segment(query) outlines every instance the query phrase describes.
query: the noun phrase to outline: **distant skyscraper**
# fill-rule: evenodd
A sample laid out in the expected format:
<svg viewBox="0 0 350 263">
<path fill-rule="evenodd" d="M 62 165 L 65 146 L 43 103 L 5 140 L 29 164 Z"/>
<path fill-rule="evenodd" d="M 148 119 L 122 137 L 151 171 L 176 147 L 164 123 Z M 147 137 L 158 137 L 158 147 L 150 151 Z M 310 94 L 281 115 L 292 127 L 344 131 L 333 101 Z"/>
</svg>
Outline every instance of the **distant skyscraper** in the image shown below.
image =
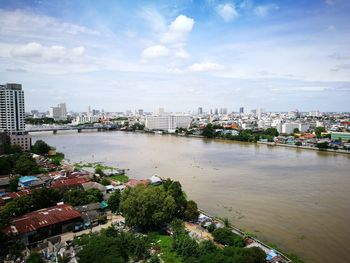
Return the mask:
<svg viewBox="0 0 350 263">
<path fill-rule="evenodd" d="M 215 113 L 214 111 L 215 115 L 218 115 L 219 111 L 218 113 L 218 108 L 215 108 Z"/>
<path fill-rule="evenodd" d="M 24 97 L 24 93 L 22 89 L 22 84 L 7 84 L 5 85 L 0 85 L 0 129 L 5 130 L 8 132 L 12 132 L 25 131 L 25 120 Z"/>
<path fill-rule="evenodd" d="M 260 120 L 262 116 L 262 109 L 260 108 L 259 107 L 256 111 L 257 118 Z"/>
<path fill-rule="evenodd" d="M 220 115 L 226 115 L 227 113 L 227 108 L 220 108 Z"/>
<path fill-rule="evenodd" d="M 240 107 L 239 112 L 241 114 L 245 113 L 244 112 L 244 107 Z"/>
<path fill-rule="evenodd" d="M 143 116 L 144 114 L 144 110 L 142 109 L 138 109 L 138 115 Z"/>
<path fill-rule="evenodd" d="M 67 118 L 67 114 L 66 105 L 65 103 L 61 103 L 56 107 L 50 107 L 49 110 L 49 117 L 50 117 L 56 120 L 66 120 Z"/>
<path fill-rule="evenodd" d="M 203 108 L 201 107 L 198 108 L 198 112 L 199 116 L 201 114 L 203 114 Z"/>
</svg>

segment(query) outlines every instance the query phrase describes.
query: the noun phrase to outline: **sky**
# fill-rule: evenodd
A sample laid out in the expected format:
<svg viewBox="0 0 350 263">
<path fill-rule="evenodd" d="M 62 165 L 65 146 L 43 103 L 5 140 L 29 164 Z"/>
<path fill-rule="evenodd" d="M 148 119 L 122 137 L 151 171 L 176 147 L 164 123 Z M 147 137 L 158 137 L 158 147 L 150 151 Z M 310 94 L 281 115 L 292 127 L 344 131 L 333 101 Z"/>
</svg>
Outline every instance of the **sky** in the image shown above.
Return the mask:
<svg viewBox="0 0 350 263">
<path fill-rule="evenodd" d="M 26 111 L 36 109 L 44 112 L 51 106 L 65 101 L 68 110 L 85 111 L 90 104 L 92 108 L 108 111 L 120 111 L 140 109 L 151 111 L 162 106 L 168 111 L 184 111 L 224 107 L 237 112 L 240 106 L 249 109 L 262 108 L 268 111 L 288 111 L 297 109 L 301 111 L 350 111 L 350 1 L 346 0 L 238 0 L 224 1 L 208 0 L 150 1 L 68 0 L 34 1 L 0 0 L 0 84 L 11 83 L 21 83 L 25 92 Z"/>
</svg>

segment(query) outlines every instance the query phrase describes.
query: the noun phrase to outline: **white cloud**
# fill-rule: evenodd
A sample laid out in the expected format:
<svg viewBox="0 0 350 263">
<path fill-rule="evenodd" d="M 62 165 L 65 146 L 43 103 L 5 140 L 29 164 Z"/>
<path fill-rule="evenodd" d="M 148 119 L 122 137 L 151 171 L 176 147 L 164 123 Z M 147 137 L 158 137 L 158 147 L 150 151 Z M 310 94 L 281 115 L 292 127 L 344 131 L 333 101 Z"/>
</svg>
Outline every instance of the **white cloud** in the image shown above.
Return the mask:
<svg viewBox="0 0 350 263">
<path fill-rule="evenodd" d="M 48 37 L 52 35 L 60 34 L 75 35 L 82 34 L 95 36 L 100 34 L 100 32 L 86 28 L 86 27 L 79 25 L 60 21 L 52 17 L 47 16 L 43 15 L 39 15 L 20 10 L 12 11 L 8 11 L 0 10 L 0 26 L 2 35 L 12 36 L 31 37 L 36 36 L 36 32 L 44 36 Z"/>
<path fill-rule="evenodd" d="M 191 71 L 195 72 L 212 71 L 216 71 L 223 70 L 224 68 L 224 66 L 220 64 L 209 62 L 204 62 L 202 63 L 196 63 L 190 66 L 189 69 Z"/>
<path fill-rule="evenodd" d="M 165 21 L 163 17 L 156 9 L 150 8 L 145 8 L 141 11 L 140 15 L 142 18 L 146 20 L 154 31 L 165 31 L 166 29 L 166 25 Z"/>
<path fill-rule="evenodd" d="M 11 56 L 15 58 L 20 58 L 22 59 L 40 62 L 45 61 L 57 62 L 61 62 L 64 60 L 70 60 L 74 57 L 82 56 L 86 49 L 82 46 L 70 49 L 68 49 L 62 46 L 57 45 L 51 46 L 44 46 L 41 44 L 36 42 L 32 42 L 24 45 L 20 45 L 13 48 L 10 52 Z"/>
<path fill-rule="evenodd" d="M 72 49 L 72 54 L 74 54 L 76 56 L 82 56 L 85 52 L 85 48 L 82 46 L 78 47 Z"/>
<path fill-rule="evenodd" d="M 278 10 L 280 8 L 275 4 L 269 4 L 265 5 L 260 5 L 254 8 L 254 14 L 260 17 L 265 17 L 272 11 Z"/>
<path fill-rule="evenodd" d="M 170 25 L 167 30 L 164 34 L 161 39 L 161 42 L 166 43 L 173 44 L 177 44 L 181 45 L 186 40 L 187 36 L 192 30 L 194 23 L 194 19 L 188 17 L 184 15 L 179 15 Z"/>
<path fill-rule="evenodd" d="M 14 48 L 11 52 L 11 55 L 14 57 L 41 57 L 43 56 L 44 48 L 41 44 L 34 42 Z"/>
<path fill-rule="evenodd" d="M 144 49 L 142 53 L 142 57 L 146 59 L 152 58 L 156 58 L 165 57 L 170 55 L 170 50 L 166 47 L 162 45 L 157 45 L 149 47 L 145 49 Z"/>
<path fill-rule="evenodd" d="M 225 22 L 229 22 L 231 21 L 239 15 L 234 5 L 230 3 L 225 3 L 227 4 L 222 4 L 217 6 L 216 10 L 218 14 L 222 17 Z"/>
<path fill-rule="evenodd" d="M 180 48 L 180 49 L 175 50 L 174 55 L 177 58 L 182 59 L 186 59 L 190 57 L 190 56 L 187 51 L 183 50 L 185 49 Z"/>
</svg>

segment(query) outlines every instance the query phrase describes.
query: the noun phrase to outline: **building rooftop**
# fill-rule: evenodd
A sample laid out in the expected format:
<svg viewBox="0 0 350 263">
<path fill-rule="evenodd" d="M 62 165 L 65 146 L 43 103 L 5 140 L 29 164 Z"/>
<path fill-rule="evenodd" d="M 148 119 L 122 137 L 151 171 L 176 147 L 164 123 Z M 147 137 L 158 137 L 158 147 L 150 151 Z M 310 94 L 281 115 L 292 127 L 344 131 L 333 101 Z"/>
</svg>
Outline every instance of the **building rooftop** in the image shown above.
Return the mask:
<svg viewBox="0 0 350 263">
<path fill-rule="evenodd" d="M 52 207 L 43 209 L 28 213 L 20 217 L 15 218 L 11 223 L 11 225 L 5 228 L 5 233 L 10 234 L 23 234 L 35 231 L 41 228 L 60 223 L 74 219 L 82 217 L 78 211 L 74 210 L 72 206 L 63 204 Z"/>
</svg>

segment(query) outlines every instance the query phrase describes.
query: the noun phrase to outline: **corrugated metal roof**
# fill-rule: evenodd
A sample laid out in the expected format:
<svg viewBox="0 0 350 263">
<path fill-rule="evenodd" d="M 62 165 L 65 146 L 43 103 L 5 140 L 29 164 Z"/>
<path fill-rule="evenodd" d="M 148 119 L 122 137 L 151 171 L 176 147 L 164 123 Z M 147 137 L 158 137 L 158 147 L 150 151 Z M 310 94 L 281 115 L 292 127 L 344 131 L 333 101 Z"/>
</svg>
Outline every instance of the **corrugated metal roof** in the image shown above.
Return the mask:
<svg viewBox="0 0 350 263">
<path fill-rule="evenodd" d="M 51 185 L 52 188 L 59 188 L 73 186 L 80 185 L 84 183 L 90 181 L 87 178 L 83 177 L 79 178 L 76 178 L 60 180 L 53 182 Z"/>
<path fill-rule="evenodd" d="M 46 227 L 55 224 L 61 223 L 70 220 L 74 219 L 81 218 L 81 216 L 79 212 L 75 210 L 69 205 L 63 204 L 43 209 L 28 213 L 23 216 L 15 218 L 11 223 L 13 225 L 6 228 L 5 231 L 7 234 L 16 233 L 22 234 L 34 231 L 38 229 Z M 13 227 L 15 227 L 15 232 L 13 228 Z"/>
</svg>

